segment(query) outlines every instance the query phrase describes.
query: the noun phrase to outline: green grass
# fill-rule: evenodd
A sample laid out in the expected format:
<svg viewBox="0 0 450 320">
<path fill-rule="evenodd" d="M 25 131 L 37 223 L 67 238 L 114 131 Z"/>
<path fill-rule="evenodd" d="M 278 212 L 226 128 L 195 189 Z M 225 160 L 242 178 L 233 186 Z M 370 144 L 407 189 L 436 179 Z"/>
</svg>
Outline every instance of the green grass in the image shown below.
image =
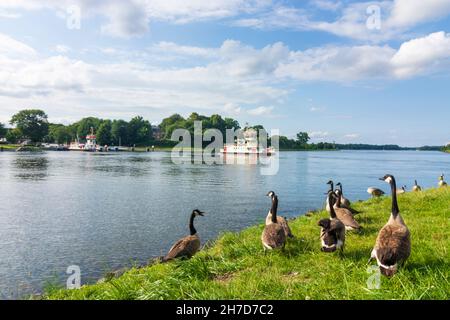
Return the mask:
<svg viewBox="0 0 450 320">
<path fill-rule="evenodd" d="M 381 277 L 380 289 L 368 289 L 367 282 L 369 275 L 367 262 L 379 230 L 388 221 L 391 202 L 389 198 L 374 199 L 353 204 L 356 209 L 364 212 L 356 217 L 365 229 L 360 233 L 348 233 L 345 254 L 325 254 L 320 251 L 318 219 L 327 216 L 324 211 L 309 217 L 304 216 L 289 222 L 297 239 L 288 242 L 285 252 L 272 252 L 264 255 L 260 239 L 263 225 L 255 226 L 238 233 L 226 233 L 192 259 L 165 264 L 157 264 L 139 269 L 132 269 L 120 277 L 101 284 L 87 285 L 78 290 L 50 290 L 44 298 L 49 299 L 255 299 L 450 299 L 449 271 L 450 225 L 450 188 L 400 195 L 399 202 L 401 213 L 412 234 L 412 254 L 403 268 L 392 279 Z M 265 212 L 261 212 L 262 220 Z"/>
</svg>

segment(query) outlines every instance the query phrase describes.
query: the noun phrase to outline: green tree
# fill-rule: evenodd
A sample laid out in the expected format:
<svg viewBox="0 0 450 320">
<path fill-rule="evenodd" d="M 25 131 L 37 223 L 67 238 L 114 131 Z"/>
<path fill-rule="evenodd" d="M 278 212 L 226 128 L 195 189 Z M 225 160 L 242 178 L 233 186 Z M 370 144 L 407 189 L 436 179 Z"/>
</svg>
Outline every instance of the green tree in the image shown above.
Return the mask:
<svg viewBox="0 0 450 320">
<path fill-rule="evenodd" d="M 308 133 L 304 132 L 300 132 L 296 134 L 297 138 L 297 143 L 298 143 L 300 147 L 301 145 L 302 147 L 306 146 L 310 139 Z"/>
<path fill-rule="evenodd" d="M 112 139 L 112 133 L 111 135 L 112 129 L 112 124 L 110 120 L 104 120 L 100 125 L 97 131 L 97 141 L 99 145 L 111 145 Z"/>
<path fill-rule="evenodd" d="M 151 144 L 153 140 L 152 129 L 151 125 L 149 121 L 145 120 L 140 116 L 132 118 L 128 125 L 128 140 L 131 145 L 135 145 L 142 146 Z"/>
<path fill-rule="evenodd" d="M 21 135 L 21 138 L 27 138 L 34 142 L 38 142 L 42 141 L 45 136 L 47 136 L 49 127 L 48 118 L 44 111 L 35 109 L 30 109 L 28 110 L 23 110 L 14 115 L 11 120 L 10 123 L 15 126 L 19 131 Z"/>
<path fill-rule="evenodd" d="M 6 135 L 7 131 L 4 125 L 5 124 L 0 123 L 0 137 L 4 137 Z"/>
<path fill-rule="evenodd" d="M 13 144 L 18 142 L 18 140 L 22 137 L 22 133 L 16 128 L 14 129 L 12 129 L 8 130 L 5 137 L 8 142 L 13 143 Z"/>
<path fill-rule="evenodd" d="M 128 139 L 128 132 L 127 134 L 128 128 L 128 124 L 126 121 L 122 120 L 114 120 L 112 124 L 111 132 L 112 138 L 113 143 L 116 145 L 127 145 L 129 144 Z"/>
<path fill-rule="evenodd" d="M 69 143 L 72 139 L 73 138 L 69 128 L 61 124 L 50 124 L 49 127 L 49 131 L 48 135 L 45 140 L 46 140 L 46 142 L 62 144 L 67 143 Z"/>
<path fill-rule="evenodd" d="M 89 118 L 84 118 L 79 121 L 73 125 L 76 127 L 76 134 L 80 139 L 84 139 L 85 137 L 91 133 L 91 128 L 93 128 L 96 132 L 102 122 L 102 120 L 94 117 L 87 117 Z"/>
</svg>

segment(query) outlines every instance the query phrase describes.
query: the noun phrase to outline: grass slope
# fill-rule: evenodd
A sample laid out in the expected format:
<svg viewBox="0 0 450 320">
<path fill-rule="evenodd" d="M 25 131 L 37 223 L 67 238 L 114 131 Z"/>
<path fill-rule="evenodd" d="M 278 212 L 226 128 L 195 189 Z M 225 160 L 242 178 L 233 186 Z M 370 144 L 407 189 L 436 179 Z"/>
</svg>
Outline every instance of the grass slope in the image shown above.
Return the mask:
<svg viewBox="0 0 450 320">
<path fill-rule="evenodd" d="M 369 276 L 367 262 L 379 230 L 388 220 L 391 202 L 390 198 L 373 199 L 365 202 L 355 203 L 354 208 L 365 212 L 356 217 L 365 229 L 359 234 L 349 232 L 344 255 L 322 253 L 320 249 L 318 220 L 328 215 L 324 212 L 308 217 L 304 216 L 289 222 L 297 238 L 289 242 L 285 252 L 272 252 L 264 256 L 260 239 L 263 225 L 255 226 L 238 233 L 225 233 L 206 249 L 196 255 L 193 259 L 165 264 L 159 264 L 139 269 L 132 269 L 120 277 L 105 283 L 85 286 L 78 290 L 54 290 L 47 292 L 46 299 L 320 299 L 450 299 L 449 271 L 450 225 L 450 188 L 400 195 L 399 202 L 401 213 L 412 234 L 412 253 L 406 265 L 391 279 L 381 277 L 381 287 L 377 290 L 368 290 L 367 283 Z M 262 219 L 267 212 L 261 212 Z"/>
</svg>

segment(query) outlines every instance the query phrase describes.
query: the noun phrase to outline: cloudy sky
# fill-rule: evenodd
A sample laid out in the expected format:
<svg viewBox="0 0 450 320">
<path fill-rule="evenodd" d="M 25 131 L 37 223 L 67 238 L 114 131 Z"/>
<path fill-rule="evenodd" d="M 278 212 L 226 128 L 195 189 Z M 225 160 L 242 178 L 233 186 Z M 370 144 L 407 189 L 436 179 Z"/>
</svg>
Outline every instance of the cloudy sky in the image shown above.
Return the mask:
<svg viewBox="0 0 450 320">
<path fill-rule="evenodd" d="M 216 113 L 237 118 L 241 123 L 262 124 L 267 128 L 278 128 L 283 135 L 292 136 L 298 131 L 308 131 L 315 141 L 390 143 L 411 146 L 430 144 L 439 145 L 450 141 L 448 122 L 450 116 L 450 0 L 398 0 L 375 2 L 352 1 L 306 0 L 130 0 L 0 0 L 0 122 L 6 123 L 14 112 L 24 108 L 40 108 L 45 110 L 53 122 L 69 123 L 85 116 L 128 119 L 140 114 L 154 123 L 175 112 L 186 115 L 194 111 L 208 115 Z"/>
</svg>

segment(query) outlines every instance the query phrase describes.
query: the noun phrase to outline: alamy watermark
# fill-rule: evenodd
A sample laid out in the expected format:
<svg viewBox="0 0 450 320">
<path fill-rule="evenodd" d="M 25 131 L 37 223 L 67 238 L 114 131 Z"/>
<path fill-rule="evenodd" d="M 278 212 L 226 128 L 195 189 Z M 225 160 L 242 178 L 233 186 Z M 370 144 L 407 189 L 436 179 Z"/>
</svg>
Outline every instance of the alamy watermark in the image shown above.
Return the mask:
<svg viewBox="0 0 450 320">
<path fill-rule="evenodd" d="M 80 30 L 81 28 L 81 8 L 76 5 L 72 5 L 67 8 L 66 13 L 66 27 L 70 30 Z"/>
<path fill-rule="evenodd" d="M 260 164 L 260 173 L 263 175 L 277 175 L 279 168 L 279 130 L 271 130 L 270 135 L 270 142 L 271 146 L 268 146 L 269 134 L 263 129 L 256 130 L 254 129 L 225 129 L 225 144 L 223 134 L 220 130 L 211 128 L 203 131 L 202 121 L 194 121 L 193 135 L 188 129 L 177 129 L 172 132 L 171 141 L 176 141 L 179 143 L 172 149 L 171 158 L 173 163 L 181 165 L 185 163 L 204 164 L 210 165 L 221 164 L 246 164 L 255 165 Z"/>
<path fill-rule="evenodd" d="M 372 30 L 380 30 L 381 28 L 381 7 L 377 5 L 369 5 L 366 10 L 366 14 L 370 16 L 366 19 L 366 25 L 367 29 Z"/>
<path fill-rule="evenodd" d="M 66 288 L 69 289 L 79 289 L 81 286 L 81 270 L 79 266 L 75 265 L 72 265 L 67 268 L 66 273 L 71 276 L 69 276 L 66 282 Z"/>
</svg>

